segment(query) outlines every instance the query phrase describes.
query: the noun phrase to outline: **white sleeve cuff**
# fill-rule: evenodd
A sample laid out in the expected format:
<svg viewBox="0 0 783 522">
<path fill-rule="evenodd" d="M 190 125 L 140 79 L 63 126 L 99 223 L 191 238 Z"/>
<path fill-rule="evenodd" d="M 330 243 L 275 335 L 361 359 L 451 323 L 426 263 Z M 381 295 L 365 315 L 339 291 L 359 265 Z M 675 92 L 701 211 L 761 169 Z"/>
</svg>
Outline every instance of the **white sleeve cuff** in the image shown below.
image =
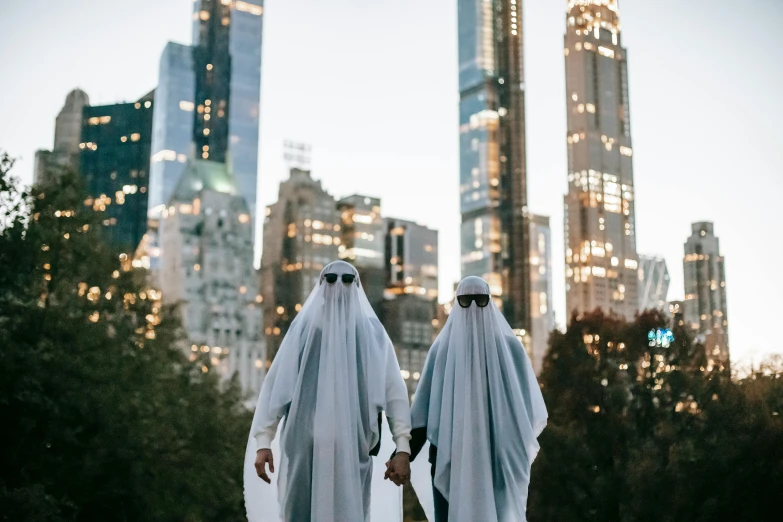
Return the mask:
<svg viewBox="0 0 783 522">
<path fill-rule="evenodd" d="M 401 436 L 394 439 L 396 445 L 396 449 L 398 453 L 407 453 L 409 456 L 411 453 L 410 442 L 410 438 L 409 434 L 404 436 Z"/>
<path fill-rule="evenodd" d="M 255 438 L 257 446 L 257 450 L 264 449 L 271 449 L 272 436 L 265 432 L 261 432 L 257 434 L 256 433 Z"/>
</svg>

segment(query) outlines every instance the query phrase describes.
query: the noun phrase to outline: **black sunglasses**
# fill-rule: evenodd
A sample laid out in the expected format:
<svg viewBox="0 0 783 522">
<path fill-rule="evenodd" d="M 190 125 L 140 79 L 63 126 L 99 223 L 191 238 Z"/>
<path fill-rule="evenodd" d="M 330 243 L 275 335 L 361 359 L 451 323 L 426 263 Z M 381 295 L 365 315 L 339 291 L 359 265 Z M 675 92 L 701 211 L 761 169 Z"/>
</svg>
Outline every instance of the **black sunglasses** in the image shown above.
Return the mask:
<svg viewBox="0 0 783 522">
<path fill-rule="evenodd" d="M 354 274 L 343 274 L 340 276 L 337 274 L 332 273 L 324 274 L 324 278 L 328 284 L 333 284 L 341 277 L 343 284 L 352 284 L 356 277 Z"/>
<path fill-rule="evenodd" d="M 472 302 L 475 301 L 478 307 L 482 308 L 486 307 L 489 303 L 490 296 L 486 294 L 472 294 L 468 295 L 463 295 L 457 296 L 457 300 L 459 304 L 462 308 L 466 308 L 470 307 Z"/>
</svg>

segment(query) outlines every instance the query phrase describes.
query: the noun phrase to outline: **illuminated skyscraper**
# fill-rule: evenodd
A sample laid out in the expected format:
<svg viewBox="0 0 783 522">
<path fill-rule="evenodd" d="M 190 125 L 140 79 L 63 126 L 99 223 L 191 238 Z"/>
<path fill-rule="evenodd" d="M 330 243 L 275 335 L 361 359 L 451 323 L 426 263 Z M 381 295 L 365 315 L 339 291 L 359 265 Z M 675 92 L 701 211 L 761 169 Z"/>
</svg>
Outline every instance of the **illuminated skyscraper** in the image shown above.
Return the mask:
<svg viewBox="0 0 783 522">
<path fill-rule="evenodd" d="M 530 236 L 531 318 L 531 328 L 530 339 L 526 346 L 527 350 L 536 373 L 540 373 L 544 357 L 547 351 L 549 337 L 555 326 L 554 311 L 552 301 L 552 250 L 550 220 L 548 216 L 529 215 Z"/>
<path fill-rule="evenodd" d="M 336 202 L 341 221 L 340 225 L 341 241 L 339 248 L 339 257 L 355 266 L 360 275 L 362 284 L 369 301 L 376 313 L 380 316 L 381 312 L 380 305 L 386 285 L 386 272 L 384 262 L 384 253 L 386 229 L 386 222 L 381 216 L 381 199 L 358 195 L 351 195 Z"/>
<path fill-rule="evenodd" d="M 565 197 L 565 213 L 567 313 L 584 313 L 598 308 L 632 319 L 638 309 L 638 261 L 635 236 L 634 193 L 626 52 L 622 46 L 617 0 L 569 0 L 567 5 L 565 47 L 567 109 L 568 193 Z"/>
<path fill-rule="evenodd" d="M 459 122 L 460 150 L 461 263 L 463 276 L 475 275 L 488 280 L 492 295 L 499 301 L 512 329 L 530 329 L 528 247 L 528 232 L 526 224 L 525 86 L 523 73 L 522 0 L 458 0 L 458 35 L 460 110 Z"/>
<path fill-rule="evenodd" d="M 261 308 L 257 276 L 252 264 L 253 240 L 249 209 L 226 165 L 218 162 L 191 160 L 187 165 L 170 199 L 168 208 L 162 211 L 160 221 L 163 254 L 160 259 L 161 287 L 164 303 L 177 305 L 187 339 L 187 352 L 192 360 L 208 354 L 215 371 L 225 380 L 237 375 L 243 390 L 253 395 L 258 393 L 264 372 L 264 340 L 261 334 Z"/>
<path fill-rule="evenodd" d="M 729 358 L 728 328 L 726 294 L 726 284 L 724 258 L 720 253 L 719 240 L 714 234 L 713 223 L 707 222 L 692 223 L 692 234 L 684 245 L 685 254 L 684 261 L 684 279 L 685 289 L 684 316 L 685 324 L 700 337 L 706 348 L 710 367 L 728 364 Z"/>
<path fill-rule="evenodd" d="M 292 167 L 289 179 L 280 183 L 278 201 L 267 207 L 264 231 L 264 245 L 260 271 L 264 316 L 264 332 L 267 337 L 267 364 L 271 364 L 288 329 L 313 288 L 319 281 L 320 272 L 324 266 L 338 258 L 338 248 L 341 243 L 340 217 L 334 197 L 324 190 L 320 181 L 312 179 L 310 171 Z"/>
<path fill-rule="evenodd" d="M 218 0 L 194 0 L 193 46 L 168 43 L 161 58 L 154 121 L 149 208 L 150 215 L 155 218 L 168 202 L 188 159 L 206 159 L 226 164 L 236 180 L 241 195 L 245 198 L 254 223 L 257 185 L 262 26 L 263 0 L 230 1 Z"/>
<path fill-rule="evenodd" d="M 85 181 L 85 188 L 90 197 L 87 201 L 96 209 L 104 208 L 103 223 L 107 239 L 113 247 L 126 254 L 133 254 L 147 229 L 147 210 L 151 136 L 154 105 L 154 91 L 134 102 L 100 106 L 83 106 L 82 111 L 81 141 L 78 145 L 80 152 L 80 171 Z"/>
</svg>

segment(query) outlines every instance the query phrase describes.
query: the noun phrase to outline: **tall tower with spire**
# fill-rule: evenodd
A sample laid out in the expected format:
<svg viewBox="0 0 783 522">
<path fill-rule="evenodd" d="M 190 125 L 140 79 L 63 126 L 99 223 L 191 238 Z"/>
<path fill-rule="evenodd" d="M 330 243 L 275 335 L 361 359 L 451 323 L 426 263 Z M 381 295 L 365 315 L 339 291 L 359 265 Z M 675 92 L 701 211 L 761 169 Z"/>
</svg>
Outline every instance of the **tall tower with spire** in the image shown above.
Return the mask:
<svg viewBox="0 0 783 522">
<path fill-rule="evenodd" d="M 567 0 L 565 47 L 567 110 L 568 190 L 565 197 L 566 279 L 568 314 L 589 312 L 598 308 L 631 319 L 638 310 L 638 260 L 635 235 L 634 190 L 628 87 L 627 54 L 621 43 L 621 30 L 617 0 Z"/>
<path fill-rule="evenodd" d="M 522 0 L 458 0 L 458 41 L 460 108 L 459 112 L 460 160 L 461 258 L 462 276 L 475 275 L 487 279 L 492 293 L 512 327 L 520 334 L 530 330 L 530 291 L 528 249 L 525 130 L 525 88 L 523 71 Z"/>
</svg>

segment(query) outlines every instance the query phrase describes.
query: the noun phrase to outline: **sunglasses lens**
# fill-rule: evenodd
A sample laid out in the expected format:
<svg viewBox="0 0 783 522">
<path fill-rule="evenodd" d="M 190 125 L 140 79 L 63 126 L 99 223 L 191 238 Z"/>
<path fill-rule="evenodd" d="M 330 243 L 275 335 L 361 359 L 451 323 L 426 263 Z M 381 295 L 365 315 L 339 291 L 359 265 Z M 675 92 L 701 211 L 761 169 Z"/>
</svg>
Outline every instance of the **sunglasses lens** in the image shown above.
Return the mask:
<svg viewBox="0 0 783 522">
<path fill-rule="evenodd" d="M 338 275 L 336 274 L 325 274 L 325 279 L 327 282 L 328 283 L 332 284 L 336 282 L 338 277 Z"/>
<path fill-rule="evenodd" d="M 468 308 L 470 305 L 472 300 L 471 296 L 464 295 L 462 296 L 458 296 L 457 299 L 460 306 L 464 308 Z"/>
<path fill-rule="evenodd" d="M 344 274 L 343 273 L 342 278 L 343 283 L 347 284 L 351 284 L 353 283 L 355 279 L 355 275 L 353 274 Z"/>
<path fill-rule="evenodd" d="M 484 308 L 488 305 L 490 296 L 488 295 L 475 295 L 474 298 L 478 307 Z"/>
</svg>

